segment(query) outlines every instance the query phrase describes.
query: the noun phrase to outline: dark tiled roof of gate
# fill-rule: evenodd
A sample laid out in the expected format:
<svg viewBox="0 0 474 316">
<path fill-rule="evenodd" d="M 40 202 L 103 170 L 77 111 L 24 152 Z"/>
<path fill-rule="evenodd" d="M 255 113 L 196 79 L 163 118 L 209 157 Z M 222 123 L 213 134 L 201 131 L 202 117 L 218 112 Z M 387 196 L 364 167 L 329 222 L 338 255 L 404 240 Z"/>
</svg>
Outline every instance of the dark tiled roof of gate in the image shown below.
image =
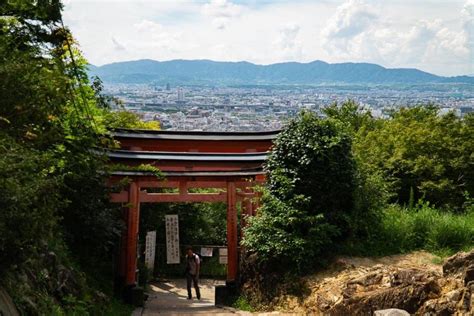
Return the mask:
<svg viewBox="0 0 474 316">
<path fill-rule="evenodd" d="M 215 153 L 193 152 L 167 152 L 145 151 L 112 150 L 106 153 L 109 158 L 116 159 L 126 159 L 149 160 L 161 160 L 184 161 L 211 161 L 240 162 L 263 162 L 267 160 L 268 152 L 250 153 Z"/>
<path fill-rule="evenodd" d="M 219 177 L 238 176 L 240 177 L 260 175 L 265 173 L 261 167 L 256 169 L 243 170 L 235 171 L 164 171 L 162 172 L 165 177 L 209 177 Z M 154 176 L 154 174 L 150 172 L 142 171 L 115 171 L 110 174 L 117 176 Z"/>
<path fill-rule="evenodd" d="M 276 138 L 280 130 L 257 132 L 218 132 L 196 131 L 174 131 L 160 130 L 156 131 L 152 130 L 122 129 L 115 129 L 111 131 L 113 136 L 117 138 L 146 139 L 158 139 L 181 140 L 190 140 L 213 141 L 217 140 L 236 141 L 243 141 L 241 140 L 251 141 L 272 140 Z"/>
</svg>

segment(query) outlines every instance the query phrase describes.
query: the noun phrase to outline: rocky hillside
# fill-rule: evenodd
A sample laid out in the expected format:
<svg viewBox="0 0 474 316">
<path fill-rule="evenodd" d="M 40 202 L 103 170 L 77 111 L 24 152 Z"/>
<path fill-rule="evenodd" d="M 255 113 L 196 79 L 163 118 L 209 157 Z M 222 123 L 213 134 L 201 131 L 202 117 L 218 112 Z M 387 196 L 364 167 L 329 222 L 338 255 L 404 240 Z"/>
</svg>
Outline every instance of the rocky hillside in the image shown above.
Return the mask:
<svg viewBox="0 0 474 316">
<path fill-rule="evenodd" d="M 474 250 L 467 253 L 459 253 L 445 260 L 442 265 L 435 264 L 436 256 L 423 252 L 419 252 L 408 255 L 392 256 L 377 260 L 359 259 L 339 259 L 331 270 L 317 274 L 305 280 L 306 285 L 309 290 L 305 297 L 296 297 L 289 295 L 281 296 L 274 301 L 274 308 L 282 311 L 323 315 L 370 315 L 376 311 L 394 308 L 402 310 L 396 315 L 405 315 L 403 311 L 417 315 L 474 315 Z"/>
</svg>

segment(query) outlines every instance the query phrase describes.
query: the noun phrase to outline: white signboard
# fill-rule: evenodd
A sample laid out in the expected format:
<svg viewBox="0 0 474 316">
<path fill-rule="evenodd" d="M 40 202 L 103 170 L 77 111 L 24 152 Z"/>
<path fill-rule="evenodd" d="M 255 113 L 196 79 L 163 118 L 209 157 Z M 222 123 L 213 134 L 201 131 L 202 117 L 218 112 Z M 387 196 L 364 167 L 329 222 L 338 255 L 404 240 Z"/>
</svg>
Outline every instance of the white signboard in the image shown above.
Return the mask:
<svg viewBox="0 0 474 316">
<path fill-rule="evenodd" d="M 213 248 L 207 247 L 201 247 L 201 249 L 200 253 L 202 257 L 212 257 L 213 252 Z"/>
<path fill-rule="evenodd" d="M 167 259 L 167 264 L 179 264 L 180 262 L 179 236 L 179 228 L 178 215 L 165 215 L 166 231 L 166 237 Z"/>
<path fill-rule="evenodd" d="M 145 259 L 145 264 L 148 269 L 152 272 L 153 272 L 155 259 L 156 241 L 156 231 L 149 231 L 146 236 Z"/>
<path fill-rule="evenodd" d="M 227 264 L 228 262 L 228 255 L 227 248 L 219 248 L 219 263 L 222 264 Z"/>
</svg>

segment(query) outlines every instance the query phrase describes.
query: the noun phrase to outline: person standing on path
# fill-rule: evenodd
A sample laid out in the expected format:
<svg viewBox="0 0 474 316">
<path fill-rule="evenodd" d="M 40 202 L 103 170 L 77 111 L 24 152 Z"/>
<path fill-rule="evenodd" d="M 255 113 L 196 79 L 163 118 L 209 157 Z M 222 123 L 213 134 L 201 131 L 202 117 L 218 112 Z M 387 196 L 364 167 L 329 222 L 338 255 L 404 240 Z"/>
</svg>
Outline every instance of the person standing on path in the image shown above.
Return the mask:
<svg viewBox="0 0 474 316">
<path fill-rule="evenodd" d="M 186 263 L 186 271 L 185 271 L 187 282 L 188 300 L 192 299 L 191 281 L 193 284 L 196 292 L 196 296 L 199 301 L 201 297 L 198 282 L 199 275 L 200 269 L 200 259 L 198 255 L 194 253 L 192 248 L 188 246 L 187 250 Z"/>
</svg>

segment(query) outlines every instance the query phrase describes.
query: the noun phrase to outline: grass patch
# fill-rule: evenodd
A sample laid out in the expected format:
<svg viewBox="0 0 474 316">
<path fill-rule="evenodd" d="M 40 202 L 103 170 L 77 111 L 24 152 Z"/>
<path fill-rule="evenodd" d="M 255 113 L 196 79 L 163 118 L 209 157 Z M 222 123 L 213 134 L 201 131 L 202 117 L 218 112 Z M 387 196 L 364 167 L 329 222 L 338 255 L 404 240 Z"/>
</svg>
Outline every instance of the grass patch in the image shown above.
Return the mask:
<svg viewBox="0 0 474 316">
<path fill-rule="evenodd" d="M 410 252 L 416 250 L 425 250 L 435 254 L 440 257 L 439 261 L 459 251 L 471 249 L 474 245 L 474 214 L 472 210 L 465 213 L 454 213 L 436 209 L 425 203 L 421 203 L 414 208 L 405 208 L 398 205 L 392 205 L 382 211 L 381 221 L 379 227 L 374 228 L 371 237 L 366 240 L 354 241 L 349 242 L 345 252 L 352 255 L 375 256 L 380 256 Z"/>
<path fill-rule="evenodd" d="M 238 310 L 250 312 L 254 312 L 255 310 L 245 296 L 241 295 L 234 300 L 234 301 L 231 306 L 234 308 L 238 309 Z"/>
<path fill-rule="evenodd" d="M 121 301 L 117 299 L 113 299 L 110 303 L 109 305 L 104 312 L 103 316 L 130 316 L 134 310 L 134 306 L 125 304 Z"/>
</svg>

